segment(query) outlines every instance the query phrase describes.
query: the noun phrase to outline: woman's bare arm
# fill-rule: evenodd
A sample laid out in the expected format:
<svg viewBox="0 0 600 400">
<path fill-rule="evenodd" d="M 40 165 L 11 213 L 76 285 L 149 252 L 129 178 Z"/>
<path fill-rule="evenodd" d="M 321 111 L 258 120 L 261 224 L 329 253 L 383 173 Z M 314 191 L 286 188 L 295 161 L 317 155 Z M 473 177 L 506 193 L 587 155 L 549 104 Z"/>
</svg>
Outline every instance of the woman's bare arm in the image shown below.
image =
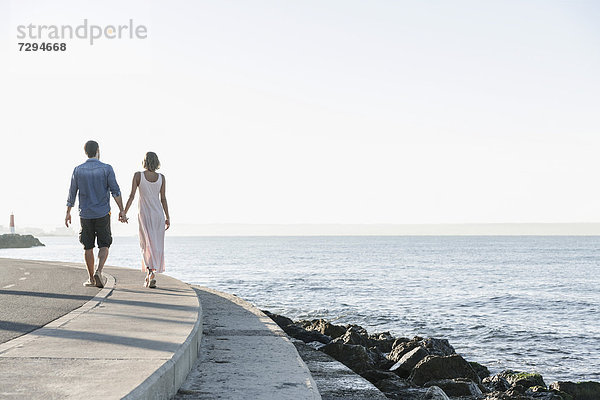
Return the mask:
<svg viewBox="0 0 600 400">
<path fill-rule="evenodd" d="M 140 177 L 140 172 L 136 172 L 133 177 L 132 184 L 131 192 L 124 210 L 125 214 L 127 213 L 132 204 L 135 197 L 135 194 L 137 189 L 139 185 L 141 176 Z"/>
<path fill-rule="evenodd" d="M 165 222 L 166 228 L 167 230 L 170 226 L 170 218 L 166 196 L 166 182 L 165 177 L 166 176 L 162 175 L 162 183 L 160 192 L 161 202 L 163 209 L 165 213 Z"/>
</svg>

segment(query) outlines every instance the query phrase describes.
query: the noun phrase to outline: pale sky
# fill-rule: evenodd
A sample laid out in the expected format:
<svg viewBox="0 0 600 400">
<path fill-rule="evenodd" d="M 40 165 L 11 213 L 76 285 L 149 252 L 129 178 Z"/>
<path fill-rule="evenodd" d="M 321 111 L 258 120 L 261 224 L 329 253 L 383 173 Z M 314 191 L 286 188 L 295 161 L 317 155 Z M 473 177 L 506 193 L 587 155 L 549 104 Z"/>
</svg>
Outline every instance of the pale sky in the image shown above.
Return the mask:
<svg viewBox="0 0 600 400">
<path fill-rule="evenodd" d="M 113 165 L 125 199 L 145 151 L 155 151 L 162 161 L 173 225 L 227 223 L 285 224 L 290 223 L 394 223 L 600 222 L 600 187 L 598 183 L 600 135 L 600 3 L 593 1 L 167 1 L 0 0 L 0 152 L 4 169 L 0 211 L 0 225 L 8 226 L 8 215 L 13 210 L 23 226 L 60 226 L 63 222 L 69 179 L 74 166 L 86 160 L 82 147 L 88 138 L 100 142 L 101 160 Z M 100 41 L 92 46 L 81 40 L 68 40 L 66 53 L 19 53 L 16 26 L 23 24 L 81 24 L 84 18 L 98 25 L 127 23 L 131 19 L 148 27 L 147 40 Z"/>
</svg>

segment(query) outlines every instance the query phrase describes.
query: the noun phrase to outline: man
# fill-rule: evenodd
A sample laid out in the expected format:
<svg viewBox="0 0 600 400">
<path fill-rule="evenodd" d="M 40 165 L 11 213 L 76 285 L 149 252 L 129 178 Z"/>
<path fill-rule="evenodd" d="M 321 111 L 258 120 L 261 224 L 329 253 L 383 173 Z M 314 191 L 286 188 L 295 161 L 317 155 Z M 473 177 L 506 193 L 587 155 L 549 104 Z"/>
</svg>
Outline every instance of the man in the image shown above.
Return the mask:
<svg viewBox="0 0 600 400">
<path fill-rule="evenodd" d="M 97 142 L 90 140 L 85 144 L 84 149 L 88 157 L 87 161 L 74 169 L 71 181 L 67 203 L 65 222 L 67 228 L 71 222 L 71 209 L 74 205 L 76 196 L 79 191 L 79 212 L 81 224 L 79 239 L 84 247 L 85 254 L 84 256 L 89 278 L 83 285 L 103 288 L 106 281 L 101 272 L 108 256 L 109 248 L 112 243 L 112 237 L 110 225 L 110 191 L 120 209 L 119 220 L 123 219 L 123 207 L 120 189 L 117 183 L 113 169 L 110 165 L 99 161 L 99 146 Z M 95 260 L 93 251 L 96 240 L 99 248 L 98 257 L 98 268 L 94 271 Z"/>
</svg>

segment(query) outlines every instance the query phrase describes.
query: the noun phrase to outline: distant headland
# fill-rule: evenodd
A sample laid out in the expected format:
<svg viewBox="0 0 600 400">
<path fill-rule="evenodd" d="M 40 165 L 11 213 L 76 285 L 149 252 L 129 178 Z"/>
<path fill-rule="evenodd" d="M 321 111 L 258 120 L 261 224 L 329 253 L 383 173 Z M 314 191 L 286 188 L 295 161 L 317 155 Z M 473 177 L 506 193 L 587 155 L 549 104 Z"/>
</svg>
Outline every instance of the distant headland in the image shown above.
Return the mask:
<svg viewBox="0 0 600 400">
<path fill-rule="evenodd" d="M 7 248 L 27 248 L 41 246 L 46 246 L 32 235 L 8 234 L 0 235 L 0 249 Z"/>
</svg>

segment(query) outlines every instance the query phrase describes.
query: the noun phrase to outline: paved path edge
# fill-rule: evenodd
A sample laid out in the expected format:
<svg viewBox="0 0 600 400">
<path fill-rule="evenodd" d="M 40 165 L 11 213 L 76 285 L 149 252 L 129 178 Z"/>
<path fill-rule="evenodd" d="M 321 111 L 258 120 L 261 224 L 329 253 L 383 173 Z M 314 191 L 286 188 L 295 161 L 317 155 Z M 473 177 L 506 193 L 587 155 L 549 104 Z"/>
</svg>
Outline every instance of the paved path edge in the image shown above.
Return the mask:
<svg viewBox="0 0 600 400">
<path fill-rule="evenodd" d="M 191 285 L 197 294 L 200 291 L 206 291 L 218 294 L 232 303 L 243 307 L 257 315 L 259 315 L 264 318 L 273 323 L 269 329 L 270 330 L 277 333 L 276 337 L 282 338 L 280 339 L 286 342 L 294 350 L 297 360 L 303 367 L 304 371 L 304 375 L 303 377 L 307 383 L 309 391 L 308 396 L 305 400 L 321 400 L 321 395 L 317 385 L 307 364 L 302 358 L 288 335 L 261 310 L 253 304 L 234 294 L 199 285 Z"/>
<path fill-rule="evenodd" d="M 160 367 L 143 382 L 127 395 L 121 399 L 125 400 L 149 399 L 148 400 L 170 399 L 175 396 L 178 390 L 186 379 L 196 360 L 197 360 L 200 349 L 202 334 L 202 315 L 203 317 L 202 305 L 198 296 L 198 315 L 195 325 L 186 340 L 178 349 L 171 358 Z M 192 285 L 192 289 L 196 290 Z"/>
</svg>

